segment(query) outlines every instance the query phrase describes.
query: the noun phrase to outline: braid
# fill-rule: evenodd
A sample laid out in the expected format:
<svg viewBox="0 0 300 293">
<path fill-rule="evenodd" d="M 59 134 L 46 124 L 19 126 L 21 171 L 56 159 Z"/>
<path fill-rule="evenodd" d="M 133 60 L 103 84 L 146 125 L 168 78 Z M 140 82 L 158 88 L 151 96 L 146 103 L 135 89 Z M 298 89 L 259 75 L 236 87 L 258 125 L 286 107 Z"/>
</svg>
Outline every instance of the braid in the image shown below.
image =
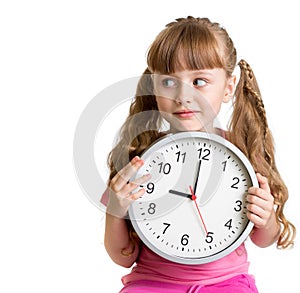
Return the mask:
<svg viewBox="0 0 300 293">
<path fill-rule="evenodd" d="M 285 203 L 288 198 L 288 191 L 277 169 L 275 162 L 275 155 L 273 138 L 270 130 L 268 126 L 265 108 L 257 82 L 253 72 L 250 66 L 245 60 L 241 60 L 238 64 L 241 70 L 240 79 L 236 89 L 235 96 L 234 108 L 231 120 L 229 126 L 229 140 L 241 149 L 249 159 L 255 170 L 268 178 L 271 191 L 276 205 L 276 214 L 278 222 L 282 224 L 283 228 L 276 246 L 286 248 L 293 245 L 293 240 L 295 236 L 295 226 L 287 220 L 283 212 Z"/>
<path fill-rule="evenodd" d="M 264 151 L 264 156 L 267 162 L 272 166 L 273 162 L 272 158 L 274 155 L 273 143 L 274 142 L 270 141 L 272 148 L 268 147 L 268 140 L 272 140 L 271 134 L 268 125 L 265 108 L 257 82 L 251 67 L 245 60 L 240 60 L 239 64 L 241 71 L 241 75 L 243 75 L 243 88 L 245 96 L 250 98 L 251 102 L 255 108 L 262 124 L 261 123 L 262 139 L 262 143 Z"/>
<path fill-rule="evenodd" d="M 243 86 L 245 91 L 253 97 L 257 111 L 260 117 L 264 127 L 264 135 L 265 137 L 268 127 L 268 126 L 264 104 L 262 100 L 260 92 L 257 86 L 256 87 L 257 83 L 254 74 L 251 67 L 250 66 L 245 60 L 241 60 L 238 64 L 243 72 L 248 76 L 244 79 L 245 81 Z M 255 84 L 256 89 L 254 89 L 253 84 Z"/>
</svg>

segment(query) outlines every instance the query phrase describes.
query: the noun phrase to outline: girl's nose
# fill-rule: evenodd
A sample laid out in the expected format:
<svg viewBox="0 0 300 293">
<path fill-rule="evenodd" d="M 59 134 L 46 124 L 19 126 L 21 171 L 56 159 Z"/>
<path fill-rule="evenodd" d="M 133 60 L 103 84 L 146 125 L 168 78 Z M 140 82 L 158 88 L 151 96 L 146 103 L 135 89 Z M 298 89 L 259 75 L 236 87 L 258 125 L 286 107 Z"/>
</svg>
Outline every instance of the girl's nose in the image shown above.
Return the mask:
<svg viewBox="0 0 300 293">
<path fill-rule="evenodd" d="M 174 100 L 175 100 L 175 103 L 184 105 L 189 104 L 192 102 L 193 98 L 193 88 L 183 83 L 182 82 L 178 90 Z"/>
<path fill-rule="evenodd" d="M 191 99 L 189 97 L 183 96 L 185 97 L 180 97 L 177 95 L 174 101 L 175 101 L 175 103 L 183 105 L 189 104 L 191 103 Z"/>
</svg>

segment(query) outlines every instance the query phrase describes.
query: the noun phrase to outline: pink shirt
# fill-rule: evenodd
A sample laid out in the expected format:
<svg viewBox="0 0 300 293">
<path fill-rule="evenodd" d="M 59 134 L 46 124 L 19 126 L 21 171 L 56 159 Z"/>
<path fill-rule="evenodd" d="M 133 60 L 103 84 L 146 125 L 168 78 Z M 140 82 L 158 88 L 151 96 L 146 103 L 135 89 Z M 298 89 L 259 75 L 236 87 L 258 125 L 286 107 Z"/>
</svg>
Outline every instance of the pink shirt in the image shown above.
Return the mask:
<svg viewBox="0 0 300 293">
<path fill-rule="evenodd" d="M 233 252 L 226 256 L 210 263 L 198 265 L 188 265 L 171 262 L 159 256 L 153 252 L 144 245 L 141 246 L 141 250 L 135 266 L 132 268 L 132 272 L 122 278 L 123 285 L 125 285 L 133 281 L 142 280 L 161 281 L 179 284 L 194 285 L 202 285 L 200 286 L 208 285 L 223 281 L 241 274 L 248 274 L 249 263 L 247 259 L 247 253 L 244 244 L 243 244 Z"/>
</svg>

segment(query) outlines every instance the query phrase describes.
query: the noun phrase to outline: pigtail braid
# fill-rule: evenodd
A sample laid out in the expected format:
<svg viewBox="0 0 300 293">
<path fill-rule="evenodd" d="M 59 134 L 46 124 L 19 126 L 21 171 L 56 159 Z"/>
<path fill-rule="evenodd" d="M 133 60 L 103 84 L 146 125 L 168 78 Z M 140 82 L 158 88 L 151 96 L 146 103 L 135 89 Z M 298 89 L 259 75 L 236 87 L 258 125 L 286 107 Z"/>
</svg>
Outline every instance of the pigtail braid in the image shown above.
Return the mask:
<svg viewBox="0 0 300 293">
<path fill-rule="evenodd" d="M 264 136 L 265 136 L 268 126 L 266 116 L 266 114 L 263 101 L 262 102 L 261 94 L 258 88 L 256 80 L 252 70 L 250 66 L 245 60 L 241 60 L 238 64 L 240 68 L 243 75 L 244 85 L 243 83 L 243 88 L 246 93 L 249 94 L 253 97 L 256 108 L 257 111 L 260 117 L 263 124 L 264 130 Z"/>
<path fill-rule="evenodd" d="M 248 63 L 244 60 L 240 60 L 238 64 L 241 70 L 241 77 L 243 81 L 241 85 L 243 88 L 243 92 L 245 96 L 249 98 L 249 101 L 256 111 L 261 122 L 259 131 L 261 135 L 262 139 L 262 145 L 264 152 L 264 156 L 265 160 L 269 163 L 269 165 L 273 167 L 274 147 L 273 139 L 269 129 L 264 105 L 258 85 L 252 69 Z"/>
<path fill-rule="evenodd" d="M 268 127 L 263 103 L 261 97 L 260 91 L 257 84 L 256 79 L 251 68 L 247 62 L 243 60 L 241 60 L 238 65 L 240 66 L 240 79 L 236 89 L 233 114 L 229 125 L 230 135 L 230 140 L 241 149 L 250 160 L 256 169 L 258 168 L 257 153 L 261 155 L 264 148 L 263 143 L 264 143 Z M 270 150 L 271 155 L 272 157 L 272 150 Z"/>
<path fill-rule="evenodd" d="M 277 247 L 286 248 L 292 245 L 295 235 L 295 227 L 285 217 L 283 211 L 285 203 L 288 198 L 288 191 L 277 169 L 275 162 L 275 155 L 273 138 L 270 130 L 268 126 L 265 108 L 257 82 L 253 72 L 250 66 L 245 60 L 241 60 L 238 64 L 241 72 L 239 82 L 236 89 L 235 95 L 234 108 L 231 120 L 229 124 L 229 140 L 243 151 L 252 164 L 256 172 L 260 173 L 264 176 L 268 178 L 270 187 L 276 207 L 276 213 L 278 222 L 282 225 L 282 230 L 277 243 Z"/>
</svg>

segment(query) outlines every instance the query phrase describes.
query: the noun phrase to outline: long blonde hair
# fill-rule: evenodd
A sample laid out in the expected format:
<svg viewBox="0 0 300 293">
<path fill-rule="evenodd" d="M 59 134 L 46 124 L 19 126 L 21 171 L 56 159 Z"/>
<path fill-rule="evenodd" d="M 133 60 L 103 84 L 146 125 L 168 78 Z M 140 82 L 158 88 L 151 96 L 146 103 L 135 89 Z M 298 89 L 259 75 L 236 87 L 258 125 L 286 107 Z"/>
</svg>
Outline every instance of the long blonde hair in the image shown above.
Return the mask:
<svg viewBox="0 0 300 293">
<path fill-rule="evenodd" d="M 119 141 L 108 157 L 108 163 L 111 171 L 110 180 L 133 157 L 142 153 L 144 149 L 164 134 L 161 130 L 162 119 L 158 110 L 152 84 L 151 73 L 169 74 L 181 69 L 196 70 L 205 69 L 222 68 L 226 71 L 227 77 L 231 77 L 236 65 L 240 67 L 240 78 L 236 90 L 232 116 L 228 126 L 228 139 L 239 148 L 249 159 L 255 170 L 268 178 L 270 187 L 276 206 L 276 214 L 277 220 L 282 226 L 281 233 L 277 243 L 277 248 L 286 248 L 293 245 L 296 230 L 293 224 L 288 221 L 283 212 L 284 206 L 288 198 L 288 191 L 277 169 L 275 162 L 273 138 L 267 122 L 266 113 L 256 79 L 250 66 L 245 60 L 241 60 L 237 63 L 237 56 L 235 47 L 226 30 L 217 23 L 212 22 L 206 18 L 195 18 L 190 16 L 186 18 L 181 18 L 168 24 L 164 30 L 158 35 L 150 47 L 147 56 L 148 67 L 143 74 L 137 87 L 136 95 L 130 107 L 129 114 L 121 129 Z"/>
</svg>

